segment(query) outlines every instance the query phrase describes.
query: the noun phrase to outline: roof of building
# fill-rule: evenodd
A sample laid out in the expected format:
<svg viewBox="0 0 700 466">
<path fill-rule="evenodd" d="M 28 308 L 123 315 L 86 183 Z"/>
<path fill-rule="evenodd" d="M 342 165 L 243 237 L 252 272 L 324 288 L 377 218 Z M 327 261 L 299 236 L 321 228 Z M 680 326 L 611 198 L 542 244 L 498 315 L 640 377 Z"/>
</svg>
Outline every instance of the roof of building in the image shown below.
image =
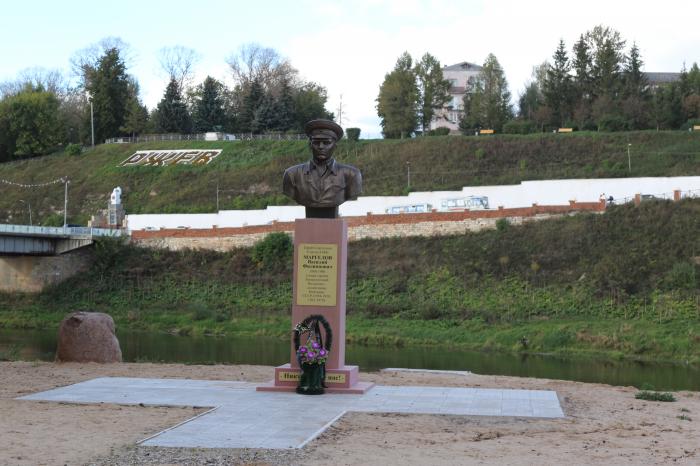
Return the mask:
<svg viewBox="0 0 700 466">
<path fill-rule="evenodd" d="M 644 74 L 649 84 L 660 84 L 676 82 L 680 80 L 681 73 L 677 72 L 645 72 Z"/>
<path fill-rule="evenodd" d="M 484 68 L 479 65 L 468 62 L 462 62 L 452 65 L 443 67 L 443 71 L 480 71 Z"/>
</svg>

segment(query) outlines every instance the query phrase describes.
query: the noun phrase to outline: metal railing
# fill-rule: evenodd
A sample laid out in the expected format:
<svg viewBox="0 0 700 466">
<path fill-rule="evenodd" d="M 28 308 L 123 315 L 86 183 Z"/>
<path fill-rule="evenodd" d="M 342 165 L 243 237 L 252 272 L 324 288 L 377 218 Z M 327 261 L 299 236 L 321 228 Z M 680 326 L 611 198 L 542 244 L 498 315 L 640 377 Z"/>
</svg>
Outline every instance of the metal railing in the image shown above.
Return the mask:
<svg viewBox="0 0 700 466">
<path fill-rule="evenodd" d="M 50 236 L 83 236 L 118 237 L 126 234 L 125 230 L 117 229 L 98 228 L 86 227 L 50 227 L 22 225 L 4 224 L 0 224 L 0 233 L 11 233 L 27 235 Z"/>
<path fill-rule="evenodd" d="M 249 140 L 304 140 L 308 137 L 304 134 L 271 133 L 263 134 L 241 133 L 234 134 L 220 133 L 216 133 L 216 140 L 204 133 L 181 134 L 177 133 L 168 133 L 166 134 L 150 134 L 131 137 L 120 137 L 110 138 L 105 140 L 106 144 L 151 142 L 170 141 L 226 141 Z"/>
</svg>

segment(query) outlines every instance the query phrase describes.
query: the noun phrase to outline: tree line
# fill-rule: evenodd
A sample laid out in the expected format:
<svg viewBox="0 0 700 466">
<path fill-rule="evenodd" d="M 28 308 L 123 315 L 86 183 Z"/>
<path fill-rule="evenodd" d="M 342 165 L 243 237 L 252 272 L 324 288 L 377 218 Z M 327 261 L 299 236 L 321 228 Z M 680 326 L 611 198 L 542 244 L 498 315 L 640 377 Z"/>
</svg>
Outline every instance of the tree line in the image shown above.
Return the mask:
<svg viewBox="0 0 700 466">
<path fill-rule="evenodd" d="M 68 145 L 86 145 L 91 144 L 93 125 L 95 144 L 112 137 L 133 136 L 144 133 L 191 133 L 215 131 L 231 133 L 302 132 L 305 122 L 315 118 L 333 118 L 333 114 L 326 111 L 327 93 L 323 85 L 303 80 L 290 62 L 273 49 L 254 44 L 245 44 L 227 59 L 234 85 L 230 86 L 208 75 L 201 83 L 193 83 L 194 70 L 198 57 L 195 51 L 180 46 L 164 48 L 159 52 L 161 65 L 169 79 L 162 98 L 151 110 L 141 103 L 138 80 L 128 72 L 130 48 L 118 38 L 109 38 L 77 52 L 71 60 L 73 74 L 79 79 L 72 85 L 60 72 L 35 69 L 20 73 L 16 80 L 0 84 L 0 162 L 46 154 Z"/>
<path fill-rule="evenodd" d="M 460 111 L 459 128 L 465 134 L 471 134 L 477 129 L 488 128 L 508 133 L 530 133 L 566 127 L 582 130 L 614 131 L 652 129 L 677 129 L 700 123 L 700 70 L 695 62 L 688 71 L 683 67 L 677 80 L 660 84 L 648 81 L 640 51 L 636 43 L 626 50 L 626 42 L 617 30 L 601 25 L 581 34 L 569 52 L 564 41 L 560 40 L 551 60 L 534 67 L 532 77 L 517 99 L 517 112 L 514 108 L 503 68 L 493 54 L 488 55 L 479 74 L 468 79 Z M 444 79 L 439 61 L 429 54 L 428 74 L 422 61 L 413 66 L 409 53 L 404 53 L 398 60 L 393 70 L 386 74 L 377 98 L 377 111 L 386 138 L 403 137 L 414 134 L 429 134 L 430 119 L 446 118 L 444 112 L 437 110 L 448 108 L 450 84 Z"/>
</svg>

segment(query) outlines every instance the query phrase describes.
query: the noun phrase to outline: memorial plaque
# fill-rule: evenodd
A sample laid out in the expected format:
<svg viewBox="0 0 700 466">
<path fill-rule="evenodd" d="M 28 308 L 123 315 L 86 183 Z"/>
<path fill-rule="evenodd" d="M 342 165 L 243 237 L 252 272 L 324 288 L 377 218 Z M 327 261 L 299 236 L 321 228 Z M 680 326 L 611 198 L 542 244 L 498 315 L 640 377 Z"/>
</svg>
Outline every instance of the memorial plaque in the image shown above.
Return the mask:
<svg viewBox="0 0 700 466">
<path fill-rule="evenodd" d="M 297 305 L 324 306 L 336 306 L 338 300 L 336 295 L 338 267 L 338 246 L 334 244 L 321 244 L 303 243 L 298 246 L 297 271 Z"/>
</svg>

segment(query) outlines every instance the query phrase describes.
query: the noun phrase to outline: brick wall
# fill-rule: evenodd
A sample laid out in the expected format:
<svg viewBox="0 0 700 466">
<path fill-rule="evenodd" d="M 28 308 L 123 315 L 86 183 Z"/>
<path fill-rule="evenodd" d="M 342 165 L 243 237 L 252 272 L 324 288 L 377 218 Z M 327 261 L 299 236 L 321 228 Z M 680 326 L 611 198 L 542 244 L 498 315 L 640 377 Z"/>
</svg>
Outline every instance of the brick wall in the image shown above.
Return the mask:
<svg viewBox="0 0 700 466">
<path fill-rule="evenodd" d="M 350 241 L 368 238 L 402 237 L 413 236 L 438 236 L 459 234 L 491 228 L 495 228 L 496 221 L 501 218 L 508 218 L 510 222 L 516 224 L 586 211 L 591 212 L 604 212 L 606 202 L 580 203 L 571 200 L 569 205 L 555 206 L 542 206 L 534 205 L 530 207 L 479 211 L 439 212 L 390 215 L 369 215 L 361 217 L 345 217 L 348 223 L 348 233 Z M 194 229 L 164 229 L 156 231 L 132 231 L 131 236 L 132 241 L 143 246 L 176 250 L 187 248 L 206 249 L 225 251 L 235 248 L 251 246 L 271 232 L 285 232 L 293 234 L 295 222 L 274 222 L 268 225 L 231 228 Z"/>
</svg>

